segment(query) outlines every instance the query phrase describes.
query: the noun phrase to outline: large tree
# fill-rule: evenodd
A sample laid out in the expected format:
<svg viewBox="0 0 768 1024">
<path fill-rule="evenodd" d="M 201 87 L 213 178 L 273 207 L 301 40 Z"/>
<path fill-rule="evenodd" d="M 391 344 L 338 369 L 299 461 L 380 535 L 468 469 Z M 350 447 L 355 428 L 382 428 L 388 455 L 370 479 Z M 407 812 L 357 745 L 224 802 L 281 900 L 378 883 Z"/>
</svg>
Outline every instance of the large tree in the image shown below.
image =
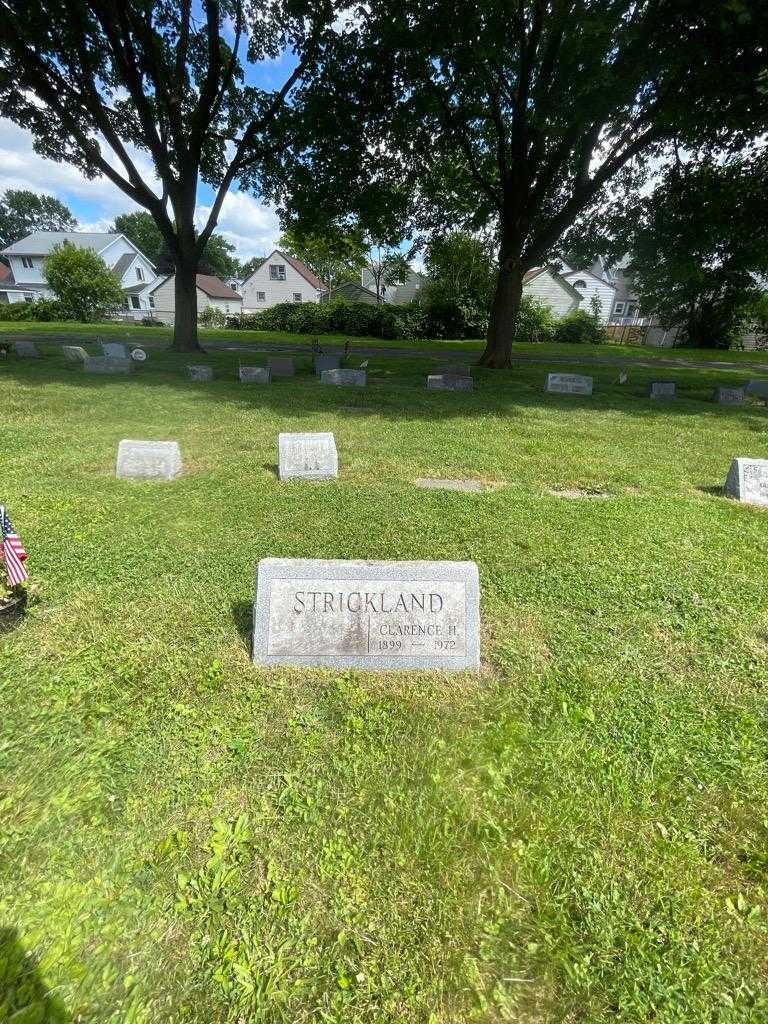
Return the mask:
<svg viewBox="0 0 768 1024">
<path fill-rule="evenodd" d="M 72 163 L 89 176 L 104 175 L 154 218 L 175 266 L 175 349 L 185 351 L 198 347 L 195 279 L 198 263 L 217 222 L 226 193 L 234 185 L 257 188 L 263 160 L 286 143 L 295 126 L 286 107 L 290 92 L 333 40 L 334 0 L 201 0 L 199 7 L 188 0 L 75 0 L 66 4 L 26 4 L 22 18 L 15 0 L 0 0 L 0 113 L 33 132 L 37 151 L 50 159 Z M 293 69 L 277 90 L 267 91 L 248 83 L 246 69 L 287 52 L 292 55 Z M 199 233 L 195 230 L 195 209 L 200 179 L 214 186 L 209 216 Z M 158 182 L 156 189 L 139 159 L 148 154 Z"/>
<path fill-rule="evenodd" d="M 361 234 L 353 229 L 328 227 L 324 232 L 303 231 L 293 226 L 288 226 L 278 241 L 278 247 L 284 252 L 301 260 L 311 269 L 330 291 L 344 281 L 354 280 L 359 281 L 361 271 L 366 264 L 366 246 Z"/>
<path fill-rule="evenodd" d="M 27 190 L 7 189 L 0 199 L 0 248 L 5 247 L 35 231 L 73 231 L 77 229 L 77 221 L 64 203 L 54 197 L 40 194 Z"/>
<path fill-rule="evenodd" d="M 337 217 L 344 202 L 360 202 L 368 186 L 401 204 L 406 183 L 414 198 L 411 214 L 424 230 L 442 230 L 460 224 L 496 231 L 498 270 L 483 364 L 494 367 L 509 367 L 525 271 L 546 261 L 565 231 L 583 211 L 599 201 L 610 183 L 639 189 L 646 159 L 665 156 L 670 140 L 678 136 L 684 143 L 738 144 L 765 124 L 765 100 L 758 75 L 765 70 L 767 6 L 732 0 L 585 0 L 390 0 L 372 5 L 361 20 L 360 41 L 333 73 L 337 88 L 324 90 L 325 113 L 308 95 L 306 109 L 336 125 L 324 149 L 314 148 L 309 167 L 304 160 L 292 185 L 291 201 L 305 209 L 301 191 L 321 202 L 329 195 Z M 343 107 L 366 111 L 366 129 L 341 141 Z M 343 187 L 322 188 L 340 160 L 347 170 Z"/>
</svg>

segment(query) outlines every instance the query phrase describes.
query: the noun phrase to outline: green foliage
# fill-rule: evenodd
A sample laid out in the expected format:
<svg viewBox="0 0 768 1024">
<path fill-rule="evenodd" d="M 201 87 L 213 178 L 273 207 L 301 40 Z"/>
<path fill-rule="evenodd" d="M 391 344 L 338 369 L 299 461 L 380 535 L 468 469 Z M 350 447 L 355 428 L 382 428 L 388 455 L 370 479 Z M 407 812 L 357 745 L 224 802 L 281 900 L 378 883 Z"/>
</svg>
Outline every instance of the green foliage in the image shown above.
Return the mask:
<svg viewBox="0 0 768 1024">
<path fill-rule="evenodd" d="M 221 310 L 213 306 L 209 305 L 198 314 L 198 325 L 211 328 L 223 328 L 227 323 L 227 315 Z"/>
<path fill-rule="evenodd" d="M 0 198 L 0 249 L 18 241 L 34 231 L 75 231 L 78 225 L 70 210 L 58 199 L 26 190 L 7 189 Z"/>
<path fill-rule="evenodd" d="M 420 300 L 427 305 L 438 304 L 453 305 L 458 311 L 455 330 L 462 332 L 445 335 L 449 337 L 483 336 L 487 332 L 489 314 L 497 273 L 490 240 L 465 232 L 456 231 L 444 236 L 437 236 L 430 241 L 425 255 L 425 266 L 429 278 L 420 295 Z"/>
<path fill-rule="evenodd" d="M 366 245 L 360 233 L 337 227 L 329 226 L 322 232 L 303 231 L 296 227 L 287 227 L 278 242 L 278 248 L 305 263 L 329 290 L 348 280 L 359 281 L 361 271 L 366 264 Z"/>
<path fill-rule="evenodd" d="M 210 237 L 206 243 L 200 262 L 201 272 L 209 272 L 223 279 L 240 276 L 241 266 L 236 256 L 236 246 L 222 236 L 214 233 Z"/>
<path fill-rule="evenodd" d="M 535 343 L 550 342 L 554 340 L 557 322 L 557 318 L 550 307 L 536 298 L 525 294 L 522 299 L 518 318 L 517 339 L 524 342 Z"/>
<path fill-rule="evenodd" d="M 22 302 L 24 303 L 6 303 L 0 304 L 0 320 L 7 322 L 29 321 L 35 319 L 33 309 L 34 303 Z"/>
<path fill-rule="evenodd" d="M 153 265 L 157 267 L 165 245 L 163 237 L 152 215 L 146 211 L 135 211 L 130 213 L 121 214 L 116 217 L 111 229 L 115 233 L 123 234 L 134 244 Z"/>
<path fill-rule="evenodd" d="M 606 333 L 597 316 L 584 310 L 577 309 L 558 319 L 554 328 L 554 341 L 563 344 L 603 344 L 606 340 Z"/>
<path fill-rule="evenodd" d="M 282 303 L 258 313 L 246 314 L 234 325 L 244 330 L 283 331 L 309 335 L 335 334 L 356 337 L 377 337 L 391 339 L 444 338 L 460 338 L 466 336 L 466 324 L 461 310 L 450 304 L 442 305 L 417 302 L 401 305 L 359 303 L 338 299 L 328 303 Z"/>
<path fill-rule="evenodd" d="M 117 279 L 98 254 L 89 249 L 78 248 L 66 242 L 53 248 L 45 263 L 45 276 L 49 285 L 55 293 L 60 306 L 67 311 L 70 317 L 83 323 L 94 323 L 115 312 L 124 304 L 123 292 Z"/>
<path fill-rule="evenodd" d="M 0 305 L 0 321 L 13 322 L 27 321 L 48 322 L 62 322 L 76 319 L 72 310 L 59 300 L 42 298 L 31 302 L 4 304 Z"/>
</svg>

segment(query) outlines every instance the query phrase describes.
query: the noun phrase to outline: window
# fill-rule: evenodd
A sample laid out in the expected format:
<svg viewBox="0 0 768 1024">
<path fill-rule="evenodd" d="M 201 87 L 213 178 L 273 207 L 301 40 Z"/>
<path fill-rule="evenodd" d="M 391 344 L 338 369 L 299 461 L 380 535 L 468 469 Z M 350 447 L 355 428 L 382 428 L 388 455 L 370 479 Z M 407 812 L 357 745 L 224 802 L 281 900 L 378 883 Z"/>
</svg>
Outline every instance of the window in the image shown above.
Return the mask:
<svg viewBox="0 0 768 1024">
<path fill-rule="evenodd" d="M 257 291 L 256 295 L 258 303 L 259 302 L 265 302 L 266 300 L 266 295 L 264 291 Z"/>
<path fill-rule="evenodd" d="M 277 281 L 286 281 L 286 270 L 285 265 L 277 264 L 272 264 L 269 266 L 270 280 Z"/>
<path fill-rule="evenodd" d="M 293 301 L 296 303 L 301 303 L 302 301 L 302 294 L 300 293 L 294 292 L 293 295 Z"/>
<path fill-rule="evenodd" d="M 140 300 L 138 295 L 131 295 L 130 297 L 131 307 L 137 310 L 141 308 L 140 304 Z"/>
<path fill-rule="evenodd" d="M 144 277 L 142 268 L 138 265 L 136 268 L 136 276 L 138 281 L 144 281 Z"/>
<path fill-rule="evenodd" d="M 577 288 L 581 289 L 585 289 L 586 287 L 586 282 L 583 280 L 578 280 L 574 282 L 574 286 Z"/>
<path fill-rule="evenodd" d="M 22 266 L 26 269 L 33 269 L 34 263 L 32 257 L 26 256 L 22 256 L 21 260 Z"/>
<path fill-rule="evenodd" d="M 155 302 L 154 298 L 151 294 L 148 298 L 149 307 L 152 309 L 156 308 L 155 307 Z"/>
<path fill-rule="evenodd" d="M 625 307 L 625 302 L 616 302 L 614 311 L 616 315 L 623 315 Z"/>
<path fill-rule="evenodd" d="M 35 298 L 34 293 L 24 293 L 24 301 L 28 303 L 30 303 L 34 302 Z"/>
</svg>

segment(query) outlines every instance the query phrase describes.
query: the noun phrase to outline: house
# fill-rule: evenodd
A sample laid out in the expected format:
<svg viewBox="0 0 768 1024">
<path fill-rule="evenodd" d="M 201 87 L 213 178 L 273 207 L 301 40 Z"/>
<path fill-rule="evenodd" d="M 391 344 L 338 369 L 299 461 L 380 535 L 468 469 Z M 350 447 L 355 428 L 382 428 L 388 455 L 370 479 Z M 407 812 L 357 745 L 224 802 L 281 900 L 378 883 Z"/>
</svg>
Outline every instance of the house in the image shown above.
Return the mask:
<svg viewBox="0 0 768 1024">
<path fill-rule="evenodd" d="M 86 232 L 53 232 L 37 231 L 7 247 L 0 253 L 9 264 L 11 279 L 0 280 L 0 303 L 32 302 L 41 298 L 53 298 L 54 294 L 46 282 L 44 271 L 46 261 L 53 248 L 65 242 L 82 249 L 90 249 L 97 253 L 118 279 L 125 295 L 125 314 L 138 318 L 148 315 L 150 308 L 148 286 L 156 280 L 156 274 L 153 265 L 125 235 L 114 233 Z"/>
<path fill-rule="evenodd" d="M 344 282 L 330 291 L 324 291 L 321 295 L 320 301 L 324 302 L 339 299 L 354 302 L 362 302 L 368 304 L 376 305 L 378 302 L 375 292 L 353 281 Z"/>
<path fill-rule="evenodd" d="M 563 316 L 573 311 L 581 306 L 583 296 L 580 290 L 552 267 L 530 269 L 523 277 L 523 295 L 531 297 L 550 307 L 557 316 Z"/>
<path fill-rule="evenodd" d="M 561 264 L 560 275 L 569 283 L 578 290 L 582 297 L 579 308 L 591 313 L 596 305 L 599 310 L 599 318 L 601 323 L 608 324 L 614 312 L 616 296 L 616 284 L 609 280 L 602 266 L 602 261 L 597 261 L 590 269 L 578 269 L 574 266 L 569 264 Z"/>
<path fill-rule="evenodd" d="M 196 286 L 198 314 L 209 307 L 217 309 L 226 315 L 239 316 L 243 310 L 243 300 L 241 296 L 220 279 L 212 275 L 197 274 L 196 279 Z M 175 274 L 163 278 L 151 287 L 149 295 L 152 301 L 153 317 L 167 324 L 173 324 L 175 317 Z"/>
<path fill-rule="evenodd" d="M 412 302 L 417 296 L 426 281 L 426 277 L 410 268 L 406 279 L 402 284 L 383 286 L 382 291 L 382 302 L 400 305 Z M 363 269 L 361 277 L 361 283 L 364 288 L 376 295 L 376 282 L 373 273 L 367 269 Z"/>
<path fill-rule="evenodd" d="M 242 307 L 245 312 L 255 312 L 286 302 L 319 302 L 324 286 L 318 277 L 301 261 L 276 249 L 263 260 L 243 283 L 242 290 Z"/>
<path fill-rule="evenodd" d="M 614 324 L 630 324 L 644 323 L 648 321 L 642 317 L 639 299 L 634 285 L 632 272 L 629 266 L 629 260 L 626 256 L 620 261 L 606 270 L 606 276 L 615 286 L 615 297 L 610 322 Z"/>
</svg>

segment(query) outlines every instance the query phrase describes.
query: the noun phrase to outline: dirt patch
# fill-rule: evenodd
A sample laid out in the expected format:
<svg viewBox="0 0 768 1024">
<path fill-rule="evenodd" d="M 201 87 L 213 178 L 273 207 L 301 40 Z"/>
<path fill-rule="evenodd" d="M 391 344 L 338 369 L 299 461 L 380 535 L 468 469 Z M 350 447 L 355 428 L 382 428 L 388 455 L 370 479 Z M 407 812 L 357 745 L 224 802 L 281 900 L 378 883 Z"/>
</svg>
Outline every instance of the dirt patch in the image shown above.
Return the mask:
<svg viewBox="0 0 768 1024">
<path fill-rule="evenodd" d="M 555 488 L 548 489 L 548 493 L 554 496 L 570 499 L 607 499 L 613 496 L 610 493 L 599 488 Z"/>
</svg>

